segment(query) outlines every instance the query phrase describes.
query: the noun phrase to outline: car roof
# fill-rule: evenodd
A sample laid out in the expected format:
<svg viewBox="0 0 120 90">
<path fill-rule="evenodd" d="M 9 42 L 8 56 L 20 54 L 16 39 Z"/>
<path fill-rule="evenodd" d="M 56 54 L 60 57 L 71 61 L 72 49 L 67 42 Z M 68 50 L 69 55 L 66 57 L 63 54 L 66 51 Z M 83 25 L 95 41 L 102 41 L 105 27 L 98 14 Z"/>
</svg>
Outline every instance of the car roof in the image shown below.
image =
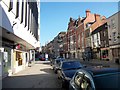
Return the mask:
<svg viewBox="0 0 120 90">
<path fill-rule="evenodd" d="M 120 74 L 120 69 L 119 68 L 107 67 L 97 66 L 93 66 L 95 67 L 91 67 L 85 68 L 83 69 L 89 72 L 93 75 L 93 77 L 105 75 L 119 72 Z"/>
</svg>

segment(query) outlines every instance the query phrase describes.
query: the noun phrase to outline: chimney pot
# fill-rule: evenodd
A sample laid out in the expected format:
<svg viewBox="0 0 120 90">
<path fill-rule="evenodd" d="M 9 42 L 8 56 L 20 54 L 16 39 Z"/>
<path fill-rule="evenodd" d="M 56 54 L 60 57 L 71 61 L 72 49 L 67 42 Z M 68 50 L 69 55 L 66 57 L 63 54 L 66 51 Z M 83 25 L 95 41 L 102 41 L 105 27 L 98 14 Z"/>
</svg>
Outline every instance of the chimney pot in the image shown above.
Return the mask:
<svg viewBox="0 0 120 90">
<path fill-rule="evenodd" d="M 88 17 L 90 15 L 91 11 L 89 10 L 90 9 L 86 10 L 86 17 Z"/>
</svg>

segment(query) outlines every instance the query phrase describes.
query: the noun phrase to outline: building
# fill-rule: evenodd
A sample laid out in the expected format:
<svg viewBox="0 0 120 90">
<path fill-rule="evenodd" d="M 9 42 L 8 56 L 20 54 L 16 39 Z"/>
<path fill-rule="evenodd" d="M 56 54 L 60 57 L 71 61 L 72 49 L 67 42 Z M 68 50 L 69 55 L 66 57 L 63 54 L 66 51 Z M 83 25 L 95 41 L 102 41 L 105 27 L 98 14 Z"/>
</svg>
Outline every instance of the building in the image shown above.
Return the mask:
<svg viewBox="0 0 120 90">
<path fill-rule="evenodd" d="M 77 21 L 76 30 L 76 48 L 77 58 L 81 59 L 82 57 L 82 53 L 84 50 L 84 37 L 83 39 L 84 35 L 84 26 L 82 18 L 79 17 Z"/>
<path fill-rule="evenodd" d="M 2 35 L 0 35 L 1 38 L 0 43 L 1 43 L 0 50 L 0 54 L 2 58 L 2 67 L 3 65 L 2 72 L 2 76 L 5 77 L 5 76 L 13 74 L 18 72 L 22 70 L 27 66 L 28 66 L 29 61 L 31 61 L 33 63 L 35 59 L 35 49 L 38 47 L 40 47 L 39 38 L 39 34 L 40 36 L 38 29 L 39 31 L 39 19 L 38 21 L 39 15 L 37 14 L 39 14 L 38 10 L 39 6 L 38 1 L 34 0 L 34 2 L 31 2 L 23 0 L 8 0 L 10 1 L 5 0 L 1 0 L 0 5 L 1 12 L 0 17 L 2 21 L 0 25 L 0 30 L 2 33 Z"/>
<path fill-rule="evenodd" d="M 62 42 L 62 46 L 63 44 L 62 50 L 63 56 L 64 58 L 68 58 L 67 53 L 68 49 L 67 44 L 67 36 L 66 31 L 64 35 L 63 33 Z"/>
<path fill-rule="evenodd" d="M 80 58 L 82 57 L 82 53 L 85 52 L 87 52 L 91 50 L 88 48 L 91 48 L 90 32 L 90 26 L 94 21 L 95 23 L 95 18 L 94 14 L 92 14 L 90 10 L 86 10 L 86 17 L 82 18 L 79 17 L 79 18 L 75 20 L 75 19 L 70 18 L 70 20 L 68 26 L 67 35 L 68 33 L 68 50 L 70 58 Z"/>
<path fill-rule="evenodd" d="M 107 17 L 108 31 L 109 45 L 110 50 L 110 54 L 109 57 L 110 55 L 110 60 L 116 61 L 114 60 L 119 59 L 120 59 L 120 29 L 119 31 L 120 27 L 119 23 L 120 15 L 120 11 L 114 14 L 108 18 Z"/>
<path fill-rule="evenodd" d="M 109 60 L 109 45 L 108 34 L 108 30 L 107 23 L 104 23 L 104 24 L 98 27 L 93 31 L 91 32 L 92 48 L 93 57 L 94 59 Z"/>
<path fill-rule="evenodd" d="M 76 20 L 70 17 L 70 18 L 67 31 L 67 38 L 68 52 L 67 50 L 68 53 L 67 54 L 68 58 L 76 58 Z"/>
<path fill-rule="evenodd" d="M 101 44 L 103 43 L 100 43 L 104 41 L 103 40 L 104 37 L 99 37 L 102 36 L 102 32 L 105 31 L 105 34 L 107 30 L 106 31 L 105 25 L 103 25 L 106 21 L 106 17 L 104 16 L 101 17 L 99 14 L 95 14 L 95 21 L 90 27 L 90 32 L 91 36 L 90 34 L 91 41 L 92 53 L 92 58 L 97 59 L 101 59 Z M 108 34 L 106 34 L 105 37 L 107 37 L 106 35 Z M 109 39 L 107 38 L 104 40 Z M 100 32 L 101 30 L 101 34 Z"/>
</svg>

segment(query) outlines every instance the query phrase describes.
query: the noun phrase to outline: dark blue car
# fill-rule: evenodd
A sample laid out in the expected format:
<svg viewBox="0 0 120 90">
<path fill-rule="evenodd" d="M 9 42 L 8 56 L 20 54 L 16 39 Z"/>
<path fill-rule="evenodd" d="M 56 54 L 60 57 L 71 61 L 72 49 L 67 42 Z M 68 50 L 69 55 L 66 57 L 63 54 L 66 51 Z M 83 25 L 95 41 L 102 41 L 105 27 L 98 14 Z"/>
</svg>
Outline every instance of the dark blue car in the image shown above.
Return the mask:
<svg viewBox="0 0 120 90">
<path fill-rule="evenodd" d="M 77 70 L 83 67 L 83 65 L 79 62 L 81 61 L 77 61 L 74 60 L 70 61 L 63 61 L 60 66 L 60 69 L 58 71 L 58 79 L 59 77 L 62 81 L 62 87 L 68 87 L 69 86 L 69 82 Z"/>
<path fill-rule="evenodd" d="M 73 77 L 70 82 L 69 86 L 69 90 L 120 90 L 120 69 L 118 68 L 98 67 L 90 67 L 88 68 L 83 68 L 78 70 Z"/>
</svg>

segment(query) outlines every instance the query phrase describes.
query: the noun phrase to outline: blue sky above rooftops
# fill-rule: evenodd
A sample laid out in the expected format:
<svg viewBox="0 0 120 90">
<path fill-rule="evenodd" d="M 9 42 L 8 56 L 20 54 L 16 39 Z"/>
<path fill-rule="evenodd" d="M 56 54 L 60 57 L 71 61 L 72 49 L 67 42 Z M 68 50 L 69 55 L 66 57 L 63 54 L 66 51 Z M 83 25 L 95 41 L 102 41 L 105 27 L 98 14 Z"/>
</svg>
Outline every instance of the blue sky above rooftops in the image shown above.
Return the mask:
<svg viewBox="0 0 120 90">
<path fill-rule="evenodd" d="M 92 12 L 90 13 L 96 13 L 101 15 L 102 16 L 106 16 L 107 18 L 117 12 L 118 12 L 118 2 L 40 2 L 40 41 L 41 45 L 44 45 L 50 41 L 54 39 L 55 35 L 56 37 L 58 33 L 62 31 L 67 31 L 67 29 L 70 16 L 71 17 L 75 19 L 76 19 L 80 16 L 81 17 L 85 17 L 86 15 L 85 11 L 88 9 Z"/>
</svg>

